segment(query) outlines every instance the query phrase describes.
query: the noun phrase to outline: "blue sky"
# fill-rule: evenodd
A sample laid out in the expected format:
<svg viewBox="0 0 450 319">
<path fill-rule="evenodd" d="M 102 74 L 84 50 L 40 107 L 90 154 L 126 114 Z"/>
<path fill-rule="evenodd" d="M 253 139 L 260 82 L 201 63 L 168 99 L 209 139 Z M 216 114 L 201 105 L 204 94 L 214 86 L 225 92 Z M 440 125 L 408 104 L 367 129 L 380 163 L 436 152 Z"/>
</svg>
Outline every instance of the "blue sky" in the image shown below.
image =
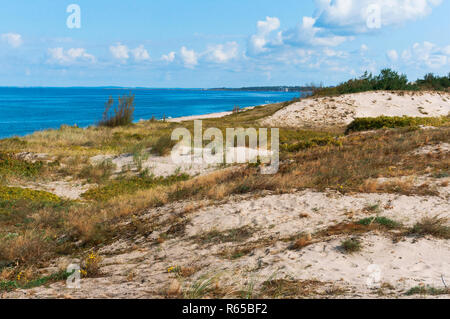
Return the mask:
<svg viewBox="0 0 450 319">
<path fill-rule="evenodd" d="M 376 73 L 383 67 L 391 67 L 406 74 L 412 80 L 428 72 L 443 74 L 450 72 L 450 0 L 444 0 L 226 0 L 171 0 L 132 0 L 128 1 L 102 0 L 34 0 L 1 0 L 0 19 L 0 86 L 96 86 L 197 87 L 280 85 L 304 85 L 312 82 L 330 85 L 360 75 L 366 70 Z M 81 28 L 69 28 L 67 8 L 71 3 L 80 7 Z"/>
</svg>

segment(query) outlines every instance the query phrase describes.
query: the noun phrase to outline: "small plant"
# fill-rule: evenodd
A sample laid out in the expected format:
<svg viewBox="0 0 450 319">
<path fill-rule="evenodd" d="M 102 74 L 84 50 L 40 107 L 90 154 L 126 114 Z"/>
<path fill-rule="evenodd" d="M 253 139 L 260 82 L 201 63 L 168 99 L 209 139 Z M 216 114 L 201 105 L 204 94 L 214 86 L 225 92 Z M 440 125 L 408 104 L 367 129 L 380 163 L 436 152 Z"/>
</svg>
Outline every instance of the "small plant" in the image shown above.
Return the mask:
<svg viewBox="0 0 450 319">
<path fill-rule="evenodd" d="M 210 292 L 211 292 L 213 284 L 217 281 L 217 276 L 214 276 L 209 278 L 205 275 L 206 276 L 202 276 L 194 282 L 191 286 L 184 294 L 184 298 L 187 299 L 200 299 Z"/>
<path fill-rule="evenodd" d="M 100 268 L 100 264 L 102 260 L 102 258 L 97 254 L 93 252 L 91 252 L 82 262 L 82 266 L 80 272 L 83 277 L 98 277 L 101 273 Z"/>
<path fill-rule="evenodd" d="M 411 234 L 422 236 L 427 235 L 431 235 L 437 237 L 446 239 L 450 239 L 450 227 L 446 225 L 448 220 L 445 218 L 440 218 L 436 216 L 434 217 L 428 217 L 424 218 L 419 222 L 414 225 L 410 231 Z"/>
<path fill-rule="evenodd" d="M 368 218 L 362 219 L 357 223 L 361 225 L 368 226 L 373 224 L 377 224 L 391 229 L 397 228 L 401 226 L 401 224 L 395 221 L 385 217 L 377 217 L 373 218 Z"/>
<path fill-rule="evenodd" d="M 98 126 L 114 127 L 123 126 L 131 124 L 133 120 L 133 115 L 135 108 L 135 104 L 134 102 L 135 96 L 131 94 L 130 95 L 121 97 L 118 98 L 118 104 L 113 110 L 111 115 L 111 110 L 114 104 L 114 100 L 111 96 L 107 102 L 106 101 L 103 119 L 99 122 Z"/>
<path fill-rule="evenodd" d="M 350 239 L 344 240 L 341 244 L 341 248 L 345 253 L 349 253 L 351 254 L 360 251 L 362 248 L 361 242 L 356 238 L 352 238 Z"/>
</svg>

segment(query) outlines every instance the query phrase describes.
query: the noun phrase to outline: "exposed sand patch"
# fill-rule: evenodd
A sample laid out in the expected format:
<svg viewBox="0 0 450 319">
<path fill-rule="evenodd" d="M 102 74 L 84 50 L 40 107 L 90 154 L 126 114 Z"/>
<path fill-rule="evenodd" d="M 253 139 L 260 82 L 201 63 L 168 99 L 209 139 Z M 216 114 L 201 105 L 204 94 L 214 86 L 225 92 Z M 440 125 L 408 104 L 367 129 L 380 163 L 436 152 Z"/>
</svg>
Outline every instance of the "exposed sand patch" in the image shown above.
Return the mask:
<svg viewBox="0 0 450 319">
<path fill-rule="evenodd" d="M 80 199 L 81 195 L 95 185 L 83 183 L 79 181 L 78 182 L 70 181 L 55 181 L 51 182 L 45 182 L 31 183 L 23 186 L 21 185 L 11 185 L 17 187 L 29 188 L 29 189 L 46 191 L 54 194 L 62 198 L 66 199 L 75 200 Z"/>
<path fill-rule="evenodd" d="M 102 248 L 99 252 L 104 258 L 102 265 L 103 278 L 83 279 L 81 289 L 67 290 L 63 282 L 28 290 L 19 290 L 6 294 L 4 298 L 45 298 L 49 297 L 94 298 L 164 298 L 170 286 L 178 285 L 180 293 L 188 291 L 193 283 L 200 278 L 218 277 L 214 286 L 225 296 L 236 296 L 236 292 L 248 289 L 249 284 L 254 283 L 255 294 L 259 294 L 263 282 L 270 279 L 284 279 L 292 281 L 315 281 L 314 288 L 299 297 L 341 298 L 346 297 L 360 298 L 377 297 L 381 291 L 388 297 L 405 297 L 404 293 L 412 287 L 422 284 L 443 288 L 442 278 L 450 282 L 450 241 L 428 237 L 424 238 L 406 237 L 399 241 L 393 241 L 387 233 L 376 231 L 357 236 L 362 243 L 362 250 L 351 255 L 343 253 L 339 248 L 346 235 L 333 235 L 323 238 L 315 238 L 315 232 L 339 223 L 352 221 L 371 216 L 384 216 L 411 226 L 424 217 L 437 216 L 450 217 L 450 202 L 444 198 L 433 196 L 407 196 L 391 194 L 364 194 L 344 195 L 333 192 L 322 193 L 310 191 L 281 195 L 272 195 L 255 199 L 238 196 L 226 203 L 202 208 L 189 213 L 182 213 L 187 203 L 181 202 L 150 210 L 140 218 L 143 223 L 167 225 L 145 236 L 135 235 L 121 238 L 114 243 Z M 228 240 L 199 241 L 197 236 L 203 236 L 213 229 L 221 232 L 246 226 L 249 232 L 245 237 Z M 311 233 L 313 243 L 303 249 L 291 250 L 289 237 L 294 238 L 301 233 Z M 193 269 L 191 274 L 183 278 L 167 271 L 174 266 L 186 267 Z M 175 225 L 177 221 L 185 226 L 162 242 L 157 243 L 157 239 Z M 247 248 L 243 256 L 232 259 L 225 256 L 224 252 Z M 47 271 L 56 270 L 61 261 L 57 259 Z M 367 211 L 366 207 L 377 204 L 377 211 Z"/>
<path fill-rule="evenodd" d="M 292 104 L 284 108 L 262 121 L 262 125 L 285 127 L 297 127 L 301 128 L 345 126 L 352 122 L 356 118 L 367 117 L 392 116 L 431 117 L 448 115 L 450 111 L 450 94 L 443 92 L 414 92 L 408 93 L 381 91 L 376 92 L 366 92 L 354 94 L 350 94 L 334 97 L 312 98 L 307 98 Z"/>
</svg>

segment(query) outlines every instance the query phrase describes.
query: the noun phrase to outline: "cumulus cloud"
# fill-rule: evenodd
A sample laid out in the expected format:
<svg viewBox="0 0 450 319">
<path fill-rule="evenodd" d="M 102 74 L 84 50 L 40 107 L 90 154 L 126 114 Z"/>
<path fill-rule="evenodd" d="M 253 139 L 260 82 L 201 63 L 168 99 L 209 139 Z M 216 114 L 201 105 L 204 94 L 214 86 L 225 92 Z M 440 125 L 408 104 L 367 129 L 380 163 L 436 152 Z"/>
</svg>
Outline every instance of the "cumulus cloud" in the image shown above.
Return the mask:
<svg viewBox="0 0 450 319">
<path fill-rule="evenodd" d="M 95 57 L 92 55 L 87 53 L 84 48 L 72 48 L 65 50 L 62 47 L 54 48 L 47 49 L 50 57 L 48 62 L 52 63 L 65 64 L 71 64 L 77 62 L 95 62 Z"/>
<path fill-rule="evenodd" d="M 450 46 L 440 47 L 430 42 L 426 41 L 422 43 L 416 43 L 409 49 L 402 51 L 402 57 L 403 61 L 407 64 L 412 64 L 418 67 L 422 67 L 433 68 L 435 69 L 444 67 L 450 65 Z"/>
<path fill-rule="evenodd" d="M 266 45 L 267 45 L 269 41 L 269 37 L 272 33 L 274 31 L 280 28 L 280 22 L 278 18 L 274 17 L 266 17 L 266 19 L 262 21 L 257 21 L 257 33 L 251 36 L 249 43 L 249 54 L 258 54 L 267 51 Z M 281 33 L 278 33 L 278 40 L 280 40 Z"/>
<path fill-rule="evenodd" d="M 209 61 L 215 62 L 218 63 L 224 63 L 236 58 L 238 55 L 238 46 L 237 42 L 227 42 L 229 43 L 209 46 L 206 52 L 206 55 Z"/>
<path fill-rule="evenodd" d="M 175 59 L 176 54 L 175 52 L 171 52 L 165 55 L 162 55 L 161 60 L 162 60 L 169 63 L 174 61 Z"/>
<path fill-rule="evenodd" d="M 131 49 L 127 46 L 120 43 L 118 43 L 115 45 L 110 46 L 110 51 L 112 55 L 115 59 L 121 60 L 123 62 L 127 61 L 130 57 L 131 54 L 134 59 L 134 61 L 139 62 L 147 61 L 150 60 L 150 56 L 148 52 L 143 45 L 141 45 L 135 49 Z"/>
<path fill-rule="evenodd" d="M 316 22 L 316 19 L 309 17 L 303 17 L 302 22 L 297 28 L 293 29 L 287 31 L 283 38 L 284 43 L 290 44 L 296 46 L 336 46 L 341 44 L 347 40 L 353 38 L 344 36 L 334 35 L 330 33 L 326 30 L 315 26 Z"/>
<path fill-rule="evenodd" d="M 181 49 L 180 54 L 182 60 L 186 68 L 194 68 L 198 63 L 198 57 L 197 53 L 193 50 L 188 50 L 184 45 Z"/>
<path fill-rule="evenodd" d="M 145 60 L 150 60 L 150 56 L 148 52 L 144 47 L 145 46 L 141 45 L 140 46 L 132 50 L 132 53 L 136 62 L 147 61 Z"/>
<path fill-rule="evenodd" d="M 409 21 L 420 19 L 430 14 L 434 7 L 438 6 L 443 0 L 316 0 L 316 6 L 318 7 L 317 20 L 317 26 L 320 27 L 338 29 L 342 32 L 349 33 L 361 33 L 368 32 L 381 27 L 400 24 Z"/>
<path fill-rule="evenodd" d="M 110 51 L 114 58 L 122 60 L 126 60 L 129 59 L 129 49 L 127 46 L 120 44 L 122 43 L 117 43 L 116 45 L 110 46 Z"/>
<path fill-rule="evenodd" d="M 11 47 L 16 48 L 22 45 L 23 42 L 22 37 L 20 34 L 14 33 L 5 33 L 7 34 L 2 34 L 1 37 L 2 41 L 3 41 L 9 44 Z"/>
</svg>

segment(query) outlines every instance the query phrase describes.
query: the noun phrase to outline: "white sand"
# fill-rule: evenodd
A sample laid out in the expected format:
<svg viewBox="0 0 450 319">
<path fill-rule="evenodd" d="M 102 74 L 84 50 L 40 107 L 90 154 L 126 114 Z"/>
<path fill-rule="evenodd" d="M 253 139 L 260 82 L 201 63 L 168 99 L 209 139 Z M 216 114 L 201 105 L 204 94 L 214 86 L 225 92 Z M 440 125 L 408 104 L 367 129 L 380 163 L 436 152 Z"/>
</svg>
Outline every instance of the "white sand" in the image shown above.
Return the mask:
<svg viewBox="0 0 450 319">
<path fill-rule="evenodd" d="M 353 94 L 348 94 L 335 97 L 313 98 L 306 98 L 299 102 L 290 105 L 282 109 L 271 116 L 263 120 L 262 124 L 270 126 L 307 128 L 320 127 L 346 126 L 356 118 L 366 117 L 391 116 L 401 116 L 424 117 L 445 116 L 450 113 L 450 94 L 442 92 L 416 92 L 408 93 L 380 91 L 378 92 L 368 92 Z"/>
</svg>

